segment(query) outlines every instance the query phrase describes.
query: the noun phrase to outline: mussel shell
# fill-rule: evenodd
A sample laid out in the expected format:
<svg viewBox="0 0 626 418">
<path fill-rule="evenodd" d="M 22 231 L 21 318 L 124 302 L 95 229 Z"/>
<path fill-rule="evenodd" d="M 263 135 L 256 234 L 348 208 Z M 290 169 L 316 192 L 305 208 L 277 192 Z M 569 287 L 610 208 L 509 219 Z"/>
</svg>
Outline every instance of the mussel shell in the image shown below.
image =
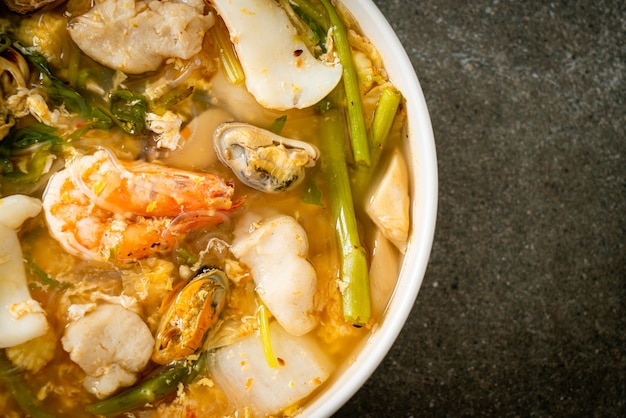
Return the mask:
<svg viewBox="0 0 626 418">
<path fill-rule="evenodd" d="M 305 168 L 314 166 L 320 152 L 315 146 L 303 141 L 283 137 L 272 132 L 246 123 L 236 122 L 228 122 L 220 125 L 216 128 L 214 135 L 214 146 L 218 159 L 232 170 L 241 182 L 254 189 L 270 193 L 277 193 L 291 190 L 301 183 L 305 176 Z M 277 163 L 284 164 L 278 167 Z"/>
<path fill-rule="evenodd" d="M 22 14 L 27 14 L 45 8 L 43 7 L 52 8 L 64 2 L 66 0 L 4 0 L 4 2 L 10 10 Z"/>
</svg>

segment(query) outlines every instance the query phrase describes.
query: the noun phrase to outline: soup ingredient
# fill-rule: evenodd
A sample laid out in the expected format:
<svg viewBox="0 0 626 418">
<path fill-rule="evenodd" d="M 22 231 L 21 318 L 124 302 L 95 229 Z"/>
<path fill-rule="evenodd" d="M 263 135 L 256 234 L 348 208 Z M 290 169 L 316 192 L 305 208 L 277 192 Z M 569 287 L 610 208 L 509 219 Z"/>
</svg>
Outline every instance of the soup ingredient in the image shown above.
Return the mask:
<svg viewBox="0 0 626 418">
<path fill-rule="evenodd" d="M 218 19 L 213 27 L 209 31 L 212 41 L 216 49 L 225 74 L 229 81 L 233 84 L 237 84 L 242 83 L 246 78 L 238 58 L 235 53 L 226 28 L 222 20 Z"/>
<path fill-rule="evenodd" d="M 57 341 L 57 337 L 50 327 L 47 332 L 40 336 L 36 337 L 18 345 L 5 348 L 6 357 L 16 366 L 24 370 L 36 373 L 54 357 Z"/>
<path fill-rule="evenodd" d="M 28 289 L 26 275 L 17 230 L 26 219 L 36 216 L 41 210 L 41 202 L 37 199 L 22 195 L 13 195 L 0 199 L 0 348 L 11 347 L 25 342 L 46 333 L 48 329 L 48 323 L 44 311 L 37 301 L 32 299 Z"/>
<path fill-rule="evenodd" d="M 212 4 L 223 19 L 230 33 L 230 38 L 233 43 L 245 75 L 245 83 L 249 91 L 261 105 L 268 108 L 282 110 L 307 107 L 315 104 L 325 97 L 337 84 L 341 78 L 342 66 L 330 58 L 331 62 L 323 62 L 315 58 L 297 32 L 284 10 L 274 0 L 210 0 Z"/>
<path fill-rule="evenodd" d="M 270 327 L 270 337 L 278 363 L 278 367 L 270 368 L 266 361 L 261 341 L 257 334 L 250 335 L 232 345 L 218 349 L 212 359 L 212 378 L 225 392 L 234 404 L 242 408 L 248 406 L 255 416 L 265 416 L 278 413 L 285 408 L 292 405 L 305 397 L 326 381 L 334 367 L 318 345 L 311 336 L 293 336 L 284 331 L 277 322 L 271 322 Z"/>
<path fill-rule="evenodd" d="M 75 160 L 70 168 L 73 180 L 81 191 L 93 200 L 98 206 L 127 217 L 140 216 L 160 217 L 165 216 L 176 216 L 186 212 L 208 209 L 225 211 L 231 209 L 234 187 L 216 175 L 208 173 L 198 173 L 176 169 L 158 164 L 140 161 L 127 163 L 119 160 L 109 151 L 100 150 L 91 155 L 86 155 Z"/>
<path fill-rule="evenodd" d="M 5 356 L 4 350 L 0 350 L 0 380 L 6 387 L 12 398 L 16 400 L 23 412 L 34 418 L 53 418 L 54 416 L 46 412 L 37 398 L 31 391 L 31 385 L 26 380 L 21 372 L 15 368 L 11 362 Z"/>
<path fill-rule="evenodd" d="M 357 198 L 361 198 L 371 186 L 373 175 L 376 171 L 381 155 L 386 146 L 387 138 L 392 127 L 403 96 L 391 85 L 384 87 L 380 96 L 369 131 L 371 158 L 371 169 L 357 166 L 352 177 L 353 193 Z"/>
<path fill-rule="evenodd" d="M 0 75 L 2 82 L 0 85 L 0 140 L 6 136 L 14 125 L 17 117 L 23 116 L 23 112 L 21 108 L 15 104 L 20 102 L 16 95 L 21 91 L 26 90 L 26 81 L 29 78 L 30 72 L 27 61 L 16 50 L 10 47 L 11 39 L 3 33 L 0 37 Z"/>
<path fill-rule="evenodd" d="M 96 0 L 94 7 L 86 13 L 71 20 L 68 27 L 70 36 L 83 52 L 102 64 L 111 68 L 130 74 L 138 74 L 155 70 L 168 58 L 188 59 L 200 52 L 204 35 L 214 23 L 214 16 L 204 14 L 204 0 L 178 0 L 164 1 L 154 0 L 138 1 L 116 0 Z"/>
<path fill-rule="evenodd" d="M 348 122 L 354 160 L 357 164 L 361 164 L 366 166 L 370 166 L 370 158 L 369 145 L 359 86 L 358 78 L 356 68 L 354 64 L 346 29 L 342 20 L 329 0 L 320 0 L 326 10 L 330 19 L 332 34 L 339 59 L 343 67 L 342 79 L 346 98 L 346 102 L 348 117 Z"/>
<path fill-rule="evenodd" d="M 216 323 L 225 305 L 228 288 L 228 279 L 222 271 L 204 266 L 180 291 L 164 313 L 157 331 L 155 348 L 151 359 L 160 364 L 166 364 L 172 361 L 181 359 L 195 352 L 201 344 L 208 329 Z"/>
<path fill-rule="evenodd" d="M 233 122 L 223 124 L 217 127 L 214 134 L 214 143 L 216 154 L 220 161 L 229 167 L 242 182 L 250 187 L 262 191 L 272 193 L 282 192 L 291 190 L 301 183 L 305 176 L 305 168 L 314 166 L 319 154 L 317 148 L 303 141 L 283 137 L 272 132 L 246 123 Z"/>
<path fill-rule="evenodd" d="M 275 318 L 288 333 L 294 335 L 304 335 L 313 329 L 319 322 L 315 314 L 314 298 L 317 285 L 317 275 L 311 263 L 306 259 L 308 251 L 308 240 L 305 229 L 292 217 L 285 215 L 277 215 L 264 218 L 248 213 L 240 221 L 235 230 L 235 237 L 231 246 L 231 252 L 250 269 L 256 286 L 256 291 L 263 302 Z"/>
<path fill-rule="evenodd" d="M 234 208 L 230 198 L 235 190 L 215 175 L 188 172 L 154 164 L 142 163 L 124 166 L 105 151 L 99 151 L 93 155 L 79 156 L 67 168 L 56 173 L 50 180 L 43 196 L 43 207 L 50 234 L 70 253 L 86 259 L 101 260 L 116 258 L 120 261 L 130 261 L 170 251 L 182 235 L 198 228 L 219 224 L 227 219 L 225 211 Z"/>
<path fill-rule="evenodd" d="M 372 249 L 372 254 L 369 273 L 370 280 L 372 311 L 372 316 L 379 320 L 381 319 L 383 315 L 395 287 L 400 267 L 400 262 L 395 247 L 388 239 L 384 237 L 380 229 L 376 228 L 374 232 L 371 245 Z"/>
<path fill-rule="evenodd" d="M 47 6 L 52 7 L 60 3 L 65 0 L 4 0 L 4 3 L 12 10 L 19 13 L 24 14 L 30 13 L 43 8 Z"/>
<path fill-rule="evenodd" d="M 408 172 L 404 158 L 399 150 L 395 150 L 383 175 L 373 189 L 365 207 L 366 212 L 372 220 L 382 231 L 383 235 L 393 243 L 403 254 L 406 250 L 407 242 L 410 224 L 409 209 L 410 202 Z"/>
<path fill-rule="evenodd" d="M 154 345 L 154 339 L 150 331 L 139 315 L 117 304 L 106 304 L 98 306 L 94 311 L 88 313 L 82 318 L 72 322 L 66 327 L 64 335 L 61 340 L 64 350 L 70 354 L 70 358 L 82 368 L 87 375 L 84 381 L 85 389 L 99 398 L 103 398 L 109 395 L 121 387 L 132 385 L 137 379 L 137 374 L 148 364 Z"/>
<path fill-rule="evenodd" d="M 194 380 L 200 371 L 206 369 L 207 357 L 206 351 L 199 355 L 199 356 L 175 363 L 151 378 L 110 398 L 92 404 L 87 407 L 87 412 L 100 416 L 116 416 L 128 412 L 146 405 L 150 405 L 175 391 L 182 384 L 186 384 Z"/>
<path fill-rule="evenodd" d="M 332 108 L 324 112 L 324 121 L 321 125 L 322 150 L 324 157 L 322 161 L 322 166 L 329 189 L 330 205 L 335 227 L 336 236 L 339 247 L 341 259 L 341 275 L 339 287 L 341 292 L 344 317 L 347 322 L 357 326 L 363 326 L 369 321 L 371 312 L 370 290 L 366 252 L 364 247 L 360 240 L 347 166 L 343 150 L 343 133 L 344 127 L 341 120 L 341 116 L 337 108 Z"/>
</svg>

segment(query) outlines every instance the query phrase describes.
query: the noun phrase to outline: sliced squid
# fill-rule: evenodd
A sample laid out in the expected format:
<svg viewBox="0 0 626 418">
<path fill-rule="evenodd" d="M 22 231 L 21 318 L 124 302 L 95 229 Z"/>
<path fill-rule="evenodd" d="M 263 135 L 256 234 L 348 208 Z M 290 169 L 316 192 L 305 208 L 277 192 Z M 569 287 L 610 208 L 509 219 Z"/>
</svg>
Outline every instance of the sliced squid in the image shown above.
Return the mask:
<svg viewBox="0 0 626 418">
<path fill-rule="evenodd" d="M 260 104 L 267 108 L 282 110 L 307 107 L 316 103 L 326 96 L 338 83 L 342 75 L 342 66 L 337 62 L 322 62 L 314 57 L 298 34 L 285 11 L 274 0 L 211 0 L 210 3 L 214 6 L 226 25 L 245 74 L 247 88 Z"/>
<path fill-rule="evenodd" d="M 43 310 L 37 301 L 31 298 L 28 288 L 25 270 L 23 265 L 22 254 L 17 234 L 17 230 L 26 219 L 36 216 L 41 211 L 41 202 L 37 199 L 21 195 L 14 195 L 0 199 L 0 348 L 11 347 L 25 342 L 45 334 L 48 329 L 48 323 Z"/>
<path fill-rule="evenodd" d="M 283 328 L 291 335 L 304 335 L 314 328 L 318 321 L 314 307 L 314 297 L 317 286 L 317 276 L 313 267 L 307 259 L 308 239 L 305 231 L 295 219 L 286 215 L 279 215 L 263 218 L 248 213 L 237 225 L 231 251 L 238 259 L 250 268 L 256 286 L 256 290 L 260 298 Z"/>
<path fill-rule="evenodd" d="M 276 357 L 280 359 L 278 366 L 272 368 L 268 366 L 259 335 L 253 334 L 231 345 L 218 349 L 213 356 L 212 376 L 215 381 L 228 395 L 232 403 L 243 410 L 248 404 L 253 416 L 271 416 L 292 405 L 313 392 L 325 382 L 335 368 L 314 339 L 310 336 L 292 336 L 285 332 L 277 323 L 273 322 L 269 327 L 270 340 Z"/>
</svg>

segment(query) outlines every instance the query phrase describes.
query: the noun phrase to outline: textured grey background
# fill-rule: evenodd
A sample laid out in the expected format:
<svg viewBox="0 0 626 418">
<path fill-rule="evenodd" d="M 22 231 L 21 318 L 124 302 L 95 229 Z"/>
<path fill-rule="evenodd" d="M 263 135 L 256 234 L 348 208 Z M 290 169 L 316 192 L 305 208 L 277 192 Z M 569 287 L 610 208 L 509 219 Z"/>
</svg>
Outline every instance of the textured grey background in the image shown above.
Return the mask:
<svg viewBox="0 0 626 418">
<path fill-rule="evenodd" d="M 439 160 L 440 194 L 437 230 L 429 266 L 419 296 L 406 325 L 380 368 L 336 417 L 461 417 L 465 416 L 526 417 L 609 417 L 626 416 L 626 7 L 624 1 L 530 1 L 374 0 L 398 34 L 418 74 L 431 115 Z"/>
</svg>

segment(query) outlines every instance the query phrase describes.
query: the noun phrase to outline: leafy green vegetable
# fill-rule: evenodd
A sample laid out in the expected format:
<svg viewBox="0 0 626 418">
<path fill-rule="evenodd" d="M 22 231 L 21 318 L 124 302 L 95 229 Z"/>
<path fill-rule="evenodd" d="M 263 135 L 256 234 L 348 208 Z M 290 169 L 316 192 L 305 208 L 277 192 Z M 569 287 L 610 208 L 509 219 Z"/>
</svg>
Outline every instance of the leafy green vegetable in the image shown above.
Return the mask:
<svg viewBox="0 0 626 418">
<path fill-rule="evenodd" d="M 73 88 L 67 85 L 55 76 L 49 67 L 48 63 L 44 56 L 31 47 L 24 47 L 18 42 L 14 42 L 13 46 L 37 68 L 41 73 L 41 82 L 47 95 L 52 100 L 58 104 L 64 104 L 69 111 L 76 113 L 85 117 L 90 117 L 90 110 L 84 98 Z"/>
<path fill-rule="evenodd" d="M 132 135 L 136 135 L 142 132 L 145 127 L 145 117 L 147 106 L 147 100 L 143 95 L 126 90 L 118 90 L 110 94 L 110 110 L 113 117 L 113 121 L 126 132 Z"/>
<path fill-rule="evenodd" d="M 31 125 L 11 131 L 7 137 L 0 144 L 0 157 L 3 161 L 0 165 L 0 172 L 6 179 L 18 183 L 34 183 L 44 174 L 52 156 L 57 147 L 63 142 L 56 129 L 41 123 L 36 123 Z"/>
<path fill-rule="evenodd" d="M 193 95 L 195 89 L 191 86 L 187 87 L 181 86 L 183 87 L 177 87 L 169 91 L 157 98 L 148 102 L 148 110 L 153 113 L 160 115 L 163 115 L 166 111 L 189 97 Z"/>
<path fill-rule="evenodd" d="M 287 120 L 287 116 L 286 115 L 282 115 L 274 120 L 269 128 L 270 131 L 276 134 L 280 134 L 282 131 L 285 125 Z"/>
</svg>

